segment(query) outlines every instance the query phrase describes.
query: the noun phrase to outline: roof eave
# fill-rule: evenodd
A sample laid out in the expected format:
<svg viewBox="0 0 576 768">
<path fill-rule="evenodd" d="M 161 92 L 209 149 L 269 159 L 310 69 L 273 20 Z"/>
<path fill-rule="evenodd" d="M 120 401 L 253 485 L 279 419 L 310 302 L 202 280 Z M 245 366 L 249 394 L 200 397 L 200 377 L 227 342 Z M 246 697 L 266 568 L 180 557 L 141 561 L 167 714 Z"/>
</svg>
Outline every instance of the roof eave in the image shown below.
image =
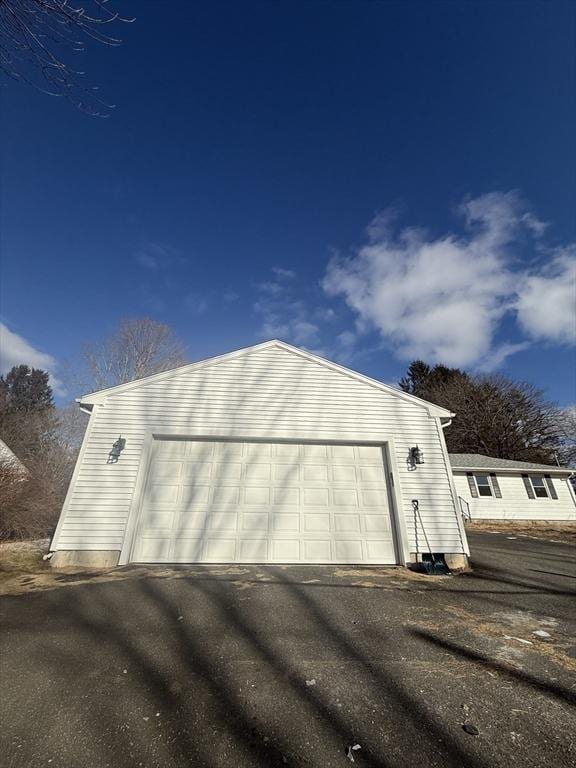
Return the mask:
<svg viewBox="0 0 576 768">
<path fill-rule="evenodd" d="M 490 472 L 519 474 L 524 473 L 544 473 L 570 476 L 574 474 L 576 470 L 558 467 L 549 466 L 543 467 L 513 467 L 491 466 L 452 466 L 452 472 L 476 472 L 483 473 Z"/>
</svg>

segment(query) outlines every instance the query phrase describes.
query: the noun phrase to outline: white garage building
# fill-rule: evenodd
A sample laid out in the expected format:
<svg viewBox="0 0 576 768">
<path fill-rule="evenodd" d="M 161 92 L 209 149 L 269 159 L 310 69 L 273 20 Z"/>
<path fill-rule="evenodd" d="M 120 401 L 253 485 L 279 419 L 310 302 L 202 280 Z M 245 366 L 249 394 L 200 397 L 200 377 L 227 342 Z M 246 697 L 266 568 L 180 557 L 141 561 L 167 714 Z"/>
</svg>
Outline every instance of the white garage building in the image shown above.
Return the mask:
<svg viewBox="0 0 576 768">
<path fill-rule="evenodd" d="M 52 544 L 53 564 L 199 563 L 406 564 L 426 552 L 443 553 L 454 566 L 463 564 L 468 551 L 443 433 L 452 413 L 310 353 L 275 340 L 84 396 L 77 402 L 91 417 Z"/>
</svg>

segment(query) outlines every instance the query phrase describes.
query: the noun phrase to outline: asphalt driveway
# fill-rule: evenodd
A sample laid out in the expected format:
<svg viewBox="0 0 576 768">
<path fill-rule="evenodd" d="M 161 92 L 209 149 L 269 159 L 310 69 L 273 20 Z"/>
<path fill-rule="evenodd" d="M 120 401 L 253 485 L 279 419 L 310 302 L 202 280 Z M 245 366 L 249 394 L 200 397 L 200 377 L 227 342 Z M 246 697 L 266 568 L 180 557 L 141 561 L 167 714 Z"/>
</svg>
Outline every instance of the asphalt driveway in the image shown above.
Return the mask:
<svg viewBox="0 0 576 768">
<path fill-rule="evenodd" d="M 471 574 L 437 579 L 396 570 L 323 567 L 259 567 L 160 569 L 125 568 L 108 577 L 63 574 L 53 583 L 0 598 L 2 641 L 1 752 L 3 765 L 79 768 L 114 766 L 235 768 L 239 766 L 349 766 L 348 747 L 356 765 L 386 768 L 422 765 L 485 768 L 520 766 L 573 767 L 576 763 L 576 546 L 479 532 L 470 536 L 475 569 Z"/>
</svg>

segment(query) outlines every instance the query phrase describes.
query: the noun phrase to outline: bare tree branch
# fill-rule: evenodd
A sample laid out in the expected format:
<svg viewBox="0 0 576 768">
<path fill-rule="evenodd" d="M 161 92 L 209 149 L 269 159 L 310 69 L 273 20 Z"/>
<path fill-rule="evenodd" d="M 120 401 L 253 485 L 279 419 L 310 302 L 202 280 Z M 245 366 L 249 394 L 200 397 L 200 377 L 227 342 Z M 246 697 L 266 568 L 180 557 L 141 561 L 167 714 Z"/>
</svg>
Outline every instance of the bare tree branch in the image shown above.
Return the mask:
<svg viewBox="0 0 576 768">
<path fill-rule="evenodd" d="M 85 344 L 83 350 L 83 360 L 85 371 L 80 371 L 81 385 L 85 391 L 93 391 L 120 384 L 183 365 L 187 362 L 185 348 L 168 325 L 147 318 L 124 319 L 115 333 L 100 341 Z"/>
<path fill-rule="evenodd" d="M 45 94 L 67 98 L 81 110 L 93 116 L 107 117 L 114 106 L 103 101 L 99 96 L 97 87 L 89 87 L 80 81 L 84 73 L 75 69 L 63 60 L 65 52 L 76 54 L 86 51 L 85 40 L 90 39 L 104 45 L 117 46 L 122 42 L 119 38 L 108 34 L 106 26 L 118 22 L 129 23 L 135 20 L 124 18 L 107 7 L 108 0 L 87 0 L 88 6 L 94 9 L 94 13 L 88 13 L 83 5 L 72 7 L 67 0 L 0 0 L 0 71 L 11 78 L 31 85 Z"/>
</svg>

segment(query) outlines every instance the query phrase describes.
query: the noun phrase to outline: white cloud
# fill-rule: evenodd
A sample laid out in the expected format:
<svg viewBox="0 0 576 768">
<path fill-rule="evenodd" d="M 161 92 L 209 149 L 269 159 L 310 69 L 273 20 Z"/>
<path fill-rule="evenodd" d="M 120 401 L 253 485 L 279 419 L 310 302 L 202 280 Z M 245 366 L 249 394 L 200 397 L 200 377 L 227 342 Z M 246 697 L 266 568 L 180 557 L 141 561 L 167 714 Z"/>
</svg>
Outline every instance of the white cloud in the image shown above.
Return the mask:
<svg viewBox="0 0 576 768">
<path fill-rule="evenodd" d="M 465 201 L 458 210 L 465 222 L 467 233 L 463 238 L 450 234 L 434 239 L 415 227 L 406 228 L 396 235 L 394 231 L 394 212 L 381 213 L 367 228 L 368 242 L 349 258 L 332 258 L 322 284 L 330 296 L 341 296 L 356 315 L 357 332 L 376 329 L 401 359 L 422 358 L 455 366 L 497 366 L 508 356 L 527 345 L 506 343 L 493 350 L 494 337 L 504 315 L 515 308 L 520 281 L 513 247 L 527 238 L 533 243 L 543 232 L 546 225 L 531 214 L 517 194 L 496 192 Z M 563 267 L 548 277 L 533 276 L 532 280 L 549 280 L 543 291 L 545 304 L 557 292 L 566 305 Z M 557 340 L 556 323 L 550 323 L 547 329 L 540 323 L 543 338 Z M 526 293 L 524 304 L 518 303 L 518 311 L 530 303 L 530 289 L 523 283 Z"/>
<path fill-rule="evenodd" d="M 292 280 L 296 277 L 296 273 L 292 270 L 283 268 L 284 267 L 276 266 L 272 267 L 272 271 L 278 279 L 288 280 Z"/>
<path fill-rule="evenodd" d="M 520 324 L 527 334 L 535 340 L 546 340 L 562 344 L 576 343 L 576 245 L 557 249 L 551 262 L 540 274 L 531 274 L 524 277 L 519 286 L 516 307 Z"/>
<path fill-rule="evenodd" d="M 509 357 L 530 347 L 530 342 L 525 341 L 517 343 L 505 342 L 495 347 L 481 362 L 478 366 L 478 370 L 487 373 L 491 372 L 499 368 L 505 361 Z"/>
<path fill-rule="evenodd" d="M 311 307 L 308 302 L 296 296 L 298 287 L 295 283 L 296 273 L 275 266 L 272 271 L 276 276 L 275 280 L 255 284 L 259 297 L 253 306 L 254 311 L 261 319 L 259 335 L 264 338 L 278 338 L 320 353 L 321 329 L 319 322 L 323 319 L 333 319 L 334 311 L 326 307 Z"/>
<path fill-rule="evenodd" d="M 185 297 L 184 304 L 186 309 L 196 314 L 204 314 L 208 308 L 209 303 L 207 298 L 199 294 L 191 293 Z"/>
<path fill-rule="evenodd" d="M 4 324 L 0 322 L 0 374 L 5 374 L 14 366 L 23 364 L 28 366 L 45 370 L 50 373 L 50 383 L 55 393 L 59 395 L 65 394 L 65 389 L 61 381 L 53 376 L 58 364 L 54 357 L 35 348 L 25 339 L 12 331 Z"/>
<path fill-rule="evenodd" d="M 187 261 L 181 255 L 178 250 L 168 245 L 149 241 L 143 244 L 136 254 L 135 258 L 138 264 L 148 271 L 156 272 L 161 269 L 183 264 Z"/>
<path fill-rule="evenodd" d="M 286 292 L 286 287 L 280 283 L 271 281 L 265 281 L 257 284 L 257 289 L 261 292 L 273 296 L 277 297 Z"/>
</svg>

